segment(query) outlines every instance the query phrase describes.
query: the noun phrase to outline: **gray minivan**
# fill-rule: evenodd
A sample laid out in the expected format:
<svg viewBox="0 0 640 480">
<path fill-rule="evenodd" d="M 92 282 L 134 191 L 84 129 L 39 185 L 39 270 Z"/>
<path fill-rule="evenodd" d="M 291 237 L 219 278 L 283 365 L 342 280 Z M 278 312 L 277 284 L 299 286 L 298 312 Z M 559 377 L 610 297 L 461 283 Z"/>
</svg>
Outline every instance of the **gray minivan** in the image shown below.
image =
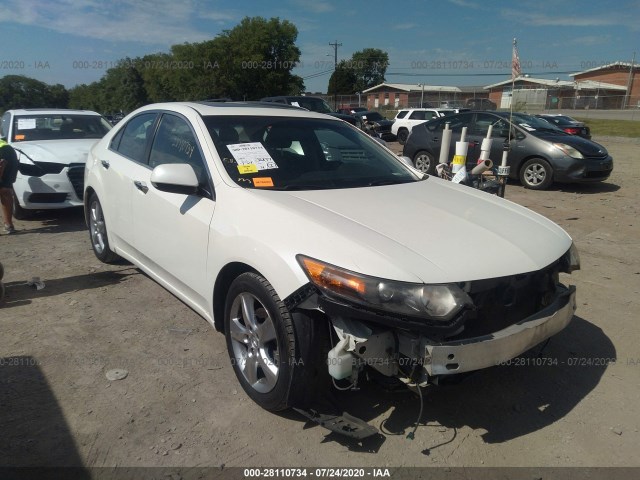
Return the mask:
<svg viewBox="0 0 640 480">
<path fill-rule="evenodd" d="M 444 117 L 414 126 L 403 150 L 403 155 L 409 157 L 420 171 L 433 174 L 440 151 L 442 132 L 448 122 L 452 131 L 450 157 L 454 154 L 455 142 L 460 140 L 462 128 L 467 126 L 467 139 L 469 146 L 467 157 L 467 171 L 475 166 L 480 155 L 482 139 L 486 137 L 489 126 L 493 125 L 492 136 L 493 140 L 490 158 L 496 165 L 501 161 L 502 153 L 511 135 L 511 147 L 508 157 L 508 163 L 511 167 L 511 177 L 519 180 L 527 188 L 541 190 L 548 188 L 554 182 L 566 183 L 603 181 L 609 177 L 613 168 L 613 160 L 604 146 L 594 142 L 565 132 L 546 121 L 531 115 L 519 113 L 513 113 L 511 132 L 509 130 L 509 112 L 499 112 L 473 111 Z"/>
</svg>

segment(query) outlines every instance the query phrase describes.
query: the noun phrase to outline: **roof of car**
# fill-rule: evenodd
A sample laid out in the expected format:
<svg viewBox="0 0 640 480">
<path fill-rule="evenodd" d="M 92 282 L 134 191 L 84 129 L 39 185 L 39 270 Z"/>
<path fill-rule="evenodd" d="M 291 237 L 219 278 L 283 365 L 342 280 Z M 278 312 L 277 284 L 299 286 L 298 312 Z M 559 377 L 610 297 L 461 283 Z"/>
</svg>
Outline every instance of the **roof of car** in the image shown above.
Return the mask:
<svg viewBox="0 0 640 480">
<path fill-rule="evenodd" d="M 13 109 L 8 111 L 16 115 L 26 115 L 49 114 L 64 114 L 87 115 L 101 115 L 98 113 L 93 111 L 85 110 L 66 109 L 48 108 L 29 108 L 25 109 Z"/>
<path fill-rule="evenodd" d="M 238 115 L 279 116 L 336 119 L 329 115 L 314 112 L 298 107 L 282 104 L 278 104 L 263 102 L 196 102 L 171 102 L 151 104 L 142 107 L 141 110 L 161 110 L 180 111 L 186 109 L 194 110 L 203 116 L 218 115 Z"/>
</svg>

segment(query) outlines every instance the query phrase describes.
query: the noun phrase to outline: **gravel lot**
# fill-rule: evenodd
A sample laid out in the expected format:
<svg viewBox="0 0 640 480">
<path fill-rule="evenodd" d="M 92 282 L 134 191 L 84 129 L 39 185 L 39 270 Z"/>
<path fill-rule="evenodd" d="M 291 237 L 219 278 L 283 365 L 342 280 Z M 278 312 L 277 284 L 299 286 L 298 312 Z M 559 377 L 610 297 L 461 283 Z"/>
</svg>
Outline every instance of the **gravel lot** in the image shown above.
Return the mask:
<svg viewBox="0 0 640 480">
<path fill-rule="evenodd" d="M 91 250 L 81 211 L 41 212 L 29 221 L 17 221 L 18 234 L 0 237 L 0 261 L 4 262 L 7 299 L 0 312 L 0 466 L 84 466 L 416 466 L 639 466 L 640 422 L 640 247 L 640 176 L 639 139 L 597 138 L 614 155 L 614 174 L 605 184 L 567 185 L 544 192 L 527 191 L 517 184 L 508 185 L 506 197 L 555 221 L 571 234 L 581 251 L 582 269 L 569 278 L 578 288 L 578 310 L 570 326 L 550 341 L 538 359 L 539 348 L 511 364 L 479 372 L 459 384 L 434 388 L 426 392 L 424 416 L 413 441 L 406 438 L 418 416 L 419 398 L 408 392 L 388 392 L 374 385 L 343 395 L 346 410 L 380 428 L 382 433 L 361 443 L 332 434 L 291 411 L 277 415 L 259 409 L 242 391 L 227 360 L 224 337 L 186 306 L 130 264 L 107 266 L 98 263 Z M 105 374 L 112 369 L 126 369 L 128 377 L 109 382 Z M 25 283 L 40 276 L 46 287 L 38 291 Z"/>
</svg>

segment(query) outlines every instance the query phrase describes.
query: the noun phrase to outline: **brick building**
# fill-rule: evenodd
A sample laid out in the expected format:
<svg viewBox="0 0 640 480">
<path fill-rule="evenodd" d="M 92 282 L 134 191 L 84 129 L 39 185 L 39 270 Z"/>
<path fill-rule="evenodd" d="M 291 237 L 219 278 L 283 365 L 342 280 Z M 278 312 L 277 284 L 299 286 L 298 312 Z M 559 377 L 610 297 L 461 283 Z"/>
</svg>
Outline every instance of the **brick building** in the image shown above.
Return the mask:
<svg viewBox="0 0 640 480">
<path fill-rule="evenodd" d="M 419 84 L 412 84 L 390 83 L 385 82 L 363 91 L 362 95 L 366 95 L 366 105 L 368 109 L 387 108 L 394 109 L 420 106 L 421 103 L 435 107 L 439 107 L 445 103 L 453 103 L 464 104 L 468 98 L 487 98 L 487 94 L 482 87 L 467 87 L 439 86 Z"/>
<path fill-rule="evenodd" d="M 513 93 L 511 79 L 483 87 L 489 91 L 489 98 L 497 104 L 498 108 L 509 109 L 513 100 L 515 109 L 529 111 L 563 109 L 586 109 L 590 108 L 611 109 L 618 109 L 623 107 L 626 91 L 626 86 L 608 82 L 603 79 L 597 80 L 582 78 L 578 78 L 574 81 L 543 79 L 523 76 L 516 79 L 513 83 Z"/>
<path fill-rule="evenodd" d="M 597 67 L 576 73 L 570 75 L 578 85 L 591 86 L 591 92 L 596 91 L 596 95 L 600 85 L 605 84 L 610 85 L 614 85 L 624 88 L 617 91 L 617 99 L 613 102 L 616 106 L 610 108 L 636 108 L 640 107 L 640 82 L 639 65 L 627 62 L 616 62 L 609 64 Z"/>
</svg>

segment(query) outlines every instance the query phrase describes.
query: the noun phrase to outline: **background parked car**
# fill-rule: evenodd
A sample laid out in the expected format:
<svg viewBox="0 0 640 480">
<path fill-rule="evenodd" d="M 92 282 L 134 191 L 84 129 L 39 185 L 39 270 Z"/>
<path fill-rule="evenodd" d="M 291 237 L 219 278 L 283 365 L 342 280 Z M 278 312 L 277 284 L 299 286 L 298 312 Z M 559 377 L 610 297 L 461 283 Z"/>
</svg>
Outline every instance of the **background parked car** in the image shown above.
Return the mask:
<svg viewBox="0 0 640 480">
<path fill-rule="evenodd" d="M 327 114 L 357 126 L 356 119 L 350 114 L 346 114 L 333 111 L 332 109 L 325 100 L 319 97 L 303 96 L 275 96 L 273 97 L 266 97 L 259 100 L 262 102 L 279 103 L 304 108 L 310 111 Z"/>
<path fill-rule="evenodd" d="M 513 127 L 509 130 L 509 112 L 466 112 L 442 118 L 436 119 L 414 127 L 404 147 L 403 154 L 412 159 L 417 169 L 434 174 L 436 160 L 439 156 L 442 133 L 446 122 L 450 123 L 452 134 L 449 159 L 453 156 L 456 141 L 460 139 L 462 127 L 468 127 L 467 140 L 469 144 L 467 159 L 467 170 L 471 170 L 479 158 L 482 139 L 486 137 L 489 126 L 493 125 L 493 139 L 490 157 L 494 162 L 499 162 L 506 144 L 511 136 L 511 149 L 508 156 L 508 162 L 511 167 L 511 178 L 518 178 L 526 188 L 541 190 L 547 188 L 554 182 L 589 182 L 602 181 L 608 178 L 613 168 L 613 160 L 603 146 L 589 140 L 573 135 L 568 134 L 544 120 L 531 115 L 513 113 Z"/>
<path fill-rule="evenodd" d="M 498 106 L 494 102 L 486 98 L 472 98 L 467 100 L 466 107 L 475 110 L 496 110 Z"/>
<path fill-rule="evenodd" d="M 369 110 L 368 109 L 364 107 L 353 106 L 351 107 L 344 107 L 338 108 L 337 113 L 347 114 L 348 115 L 352 115 L 358 112 L 361 112 Z"/>
<path fill-rule="evenodd" d="M 395 140 L 396 136 L 391 132 L 391 128 L 394 122 L 393 120 L 389 120 L 382 116 L 379 112 L 373 111 L 366 111 L 362 112 L 357 112 L 353 115 L 357 121 L 357 126 L 367 133 L 372 134 L 386 141 L 386 140 L 390 141 Z"/>
<path fill-rule="evenodd" d="M 440 104 L 440 108 L 450 108 L 454 109 L 463 108 L 466 106 L 461 102 L 450 100 L 446 100 L 448 101 L 441 101 Z"/>
<path fill-rule="evenodd" d="M 431 108 L 414 108 L 412 109 L 403 109 L 398 112 L 391 127 L 391 133 L 397 136 L 397 140 L 401 144 L 405 143 L 410 133 L 413 126 L 432 119 L 457 113 L 455 109 L 439 108 L 441 109 Z"/>
<path fill-rule="evenodd" d="M 103 117 L 96 112 L 81 110 L 49 109 L 24 109 L 6 111 L 2 118 L 2 132 L 19 155 L 19 172 L 13 187 L 15 196 L 14 201 L 14 215 L 18 220 L 27 217 L 32 210 L 65 208 L 83 205 L 82 200 L 85 162 L 90 147 L 111 129 L 111 124 Z"/>
<path fill-rule="evenodd" d="M 545 120 L 553 124 L 567 133 L 580 136 L 584 138 L 591 139 L 590 128 L 585 124 L 565 115 L 559 114 L 540 114 L 536 116 Z"/>
</svg>

